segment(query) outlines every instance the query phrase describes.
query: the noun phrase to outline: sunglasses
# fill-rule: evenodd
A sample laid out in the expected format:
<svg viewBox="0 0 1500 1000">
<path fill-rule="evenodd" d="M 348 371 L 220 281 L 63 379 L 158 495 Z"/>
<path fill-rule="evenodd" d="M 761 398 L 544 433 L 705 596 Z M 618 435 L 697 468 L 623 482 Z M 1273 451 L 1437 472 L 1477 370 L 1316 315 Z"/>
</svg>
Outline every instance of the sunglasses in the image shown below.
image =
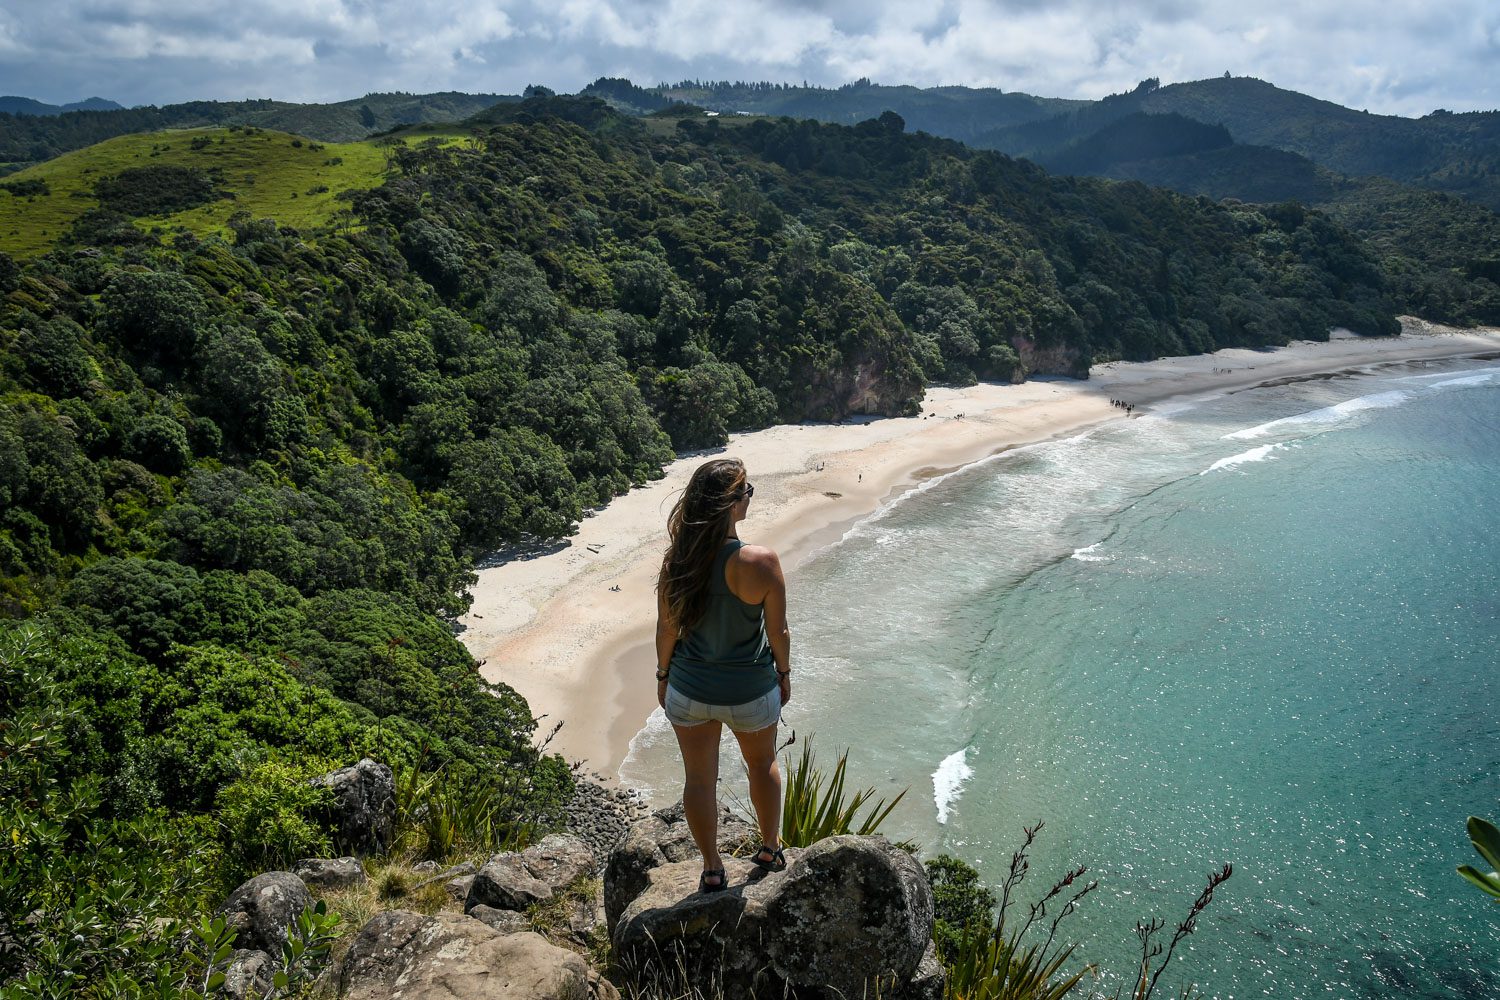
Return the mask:
<svg viewBox="0 0 1500 1000">
<path fill-rule="evenodd" d="M 746 483 L 743 488 L 741 499 L 748 500 L 752 498 L 754 494 L 754 488 L 753 484 Z"/>
</svg>

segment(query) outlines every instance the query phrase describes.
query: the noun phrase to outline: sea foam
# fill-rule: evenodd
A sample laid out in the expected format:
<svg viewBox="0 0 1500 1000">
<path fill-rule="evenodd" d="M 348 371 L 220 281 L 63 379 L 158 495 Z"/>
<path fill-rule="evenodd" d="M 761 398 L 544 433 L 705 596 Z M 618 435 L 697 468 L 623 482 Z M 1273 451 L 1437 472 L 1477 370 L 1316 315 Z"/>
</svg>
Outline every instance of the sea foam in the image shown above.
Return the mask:
<svg viewBox="0 0 1500 1000">
<path fill-rule="evenodd" d="M 944 759 L 933 773 L 934 797 L 937 813 L 937 823 L 946 825 L 950 809 L 962 793 L 963 784 L 972 776 L 973 772 L 966 759 L 970 749 L 966 747 Z"/>
<path fill-rule="evenodd" d="M 1332 425 L 1346 421 L 1361 411 L 1399 406 L 1411 397 L 1411 393 L 1403 390 L 1392 390 L 1355 398 L 1330 406 L 1275 420 L 1249 428 L 1223 435 L 1224 440 L 1247 440 L 1266 436 L 1273 433 L 1305 426 Z"/>
<path fill-rule="evenodd" d="M 1243 464 L 1263 461 L 1268 459 L 1272 453 L 1283 446 L 1279 444 L 1268 444 L 1254 448 L 1242 453 L 1218 460 L 1206 469 L 1199 473 L 1200 476 L 1222 469 L 1234 467 Z"/>
</svg>

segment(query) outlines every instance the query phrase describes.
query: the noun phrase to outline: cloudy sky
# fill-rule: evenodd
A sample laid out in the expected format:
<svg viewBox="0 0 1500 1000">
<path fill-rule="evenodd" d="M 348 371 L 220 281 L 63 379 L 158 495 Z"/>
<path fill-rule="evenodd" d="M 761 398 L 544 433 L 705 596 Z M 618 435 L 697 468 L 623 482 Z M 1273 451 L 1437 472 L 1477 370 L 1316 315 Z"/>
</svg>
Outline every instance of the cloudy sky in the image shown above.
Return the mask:
<svg viewBox="0 0 1500 1000">
<path fill-rule="evenodd" d="M 59 104 L 97 94 L 127 104 L 264 97 L 301 101 L 336 101 L 384 90 L 516 93 L 530 82 L 572 92 L 600 75 L 624 76 L 643 84 L 691 78 L 767 80 L 837 85 L 862 77 L 889 84 L 992 86 L 1046 96 L 1098 98 L 1155 75 L 1165 84 L 1233 72 L 1371 112 L 1420 115 L 1442 106 L 1454 111 L 1500 109 L 1500 1 L 1468 0 L 1431 4 L 1400 0 L 1134 0 L 816 0 L 803 4 L 772 0 L 73 0 L 5 0 L 0 6 L 0 91 Z"/>
</svg>

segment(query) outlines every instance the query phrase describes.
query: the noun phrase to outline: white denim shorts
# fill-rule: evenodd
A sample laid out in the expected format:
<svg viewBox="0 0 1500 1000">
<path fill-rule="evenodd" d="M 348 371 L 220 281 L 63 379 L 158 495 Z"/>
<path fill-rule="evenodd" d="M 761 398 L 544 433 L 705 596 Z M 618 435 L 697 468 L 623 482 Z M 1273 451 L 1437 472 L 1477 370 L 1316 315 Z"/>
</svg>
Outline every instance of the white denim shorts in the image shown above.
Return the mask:
<svg viewBox="0 0 1500 1000">
<path fill-rule="evenodd" d="M 754 732 L 776 724 L 780 721 L 782 704 L 780 686 L 773 688 L 765 695 L 739 705 L 713 705 L 695 700 L 684 695 L 669 684 L 665 699 L 665 715 L 676 726 L 691 727 L 717 720 L 738 732 Z"/>
</svg>

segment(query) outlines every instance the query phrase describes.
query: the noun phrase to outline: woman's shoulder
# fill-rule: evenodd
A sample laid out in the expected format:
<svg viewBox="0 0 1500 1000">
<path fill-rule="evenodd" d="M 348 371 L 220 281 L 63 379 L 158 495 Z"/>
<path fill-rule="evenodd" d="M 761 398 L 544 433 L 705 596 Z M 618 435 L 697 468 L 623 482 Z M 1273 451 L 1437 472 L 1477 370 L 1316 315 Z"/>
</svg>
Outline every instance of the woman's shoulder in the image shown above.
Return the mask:
<svg viewBox="0 0 1500 1000">
<path fill-rule="evenodd" d="M 770 571 L 779 571 L 780 567 L 779 558 L 774 550 L 766 546 L 742 543 L 733 554 L 732 558 L 741 565 L 752 569 Z"/>
</svg>

